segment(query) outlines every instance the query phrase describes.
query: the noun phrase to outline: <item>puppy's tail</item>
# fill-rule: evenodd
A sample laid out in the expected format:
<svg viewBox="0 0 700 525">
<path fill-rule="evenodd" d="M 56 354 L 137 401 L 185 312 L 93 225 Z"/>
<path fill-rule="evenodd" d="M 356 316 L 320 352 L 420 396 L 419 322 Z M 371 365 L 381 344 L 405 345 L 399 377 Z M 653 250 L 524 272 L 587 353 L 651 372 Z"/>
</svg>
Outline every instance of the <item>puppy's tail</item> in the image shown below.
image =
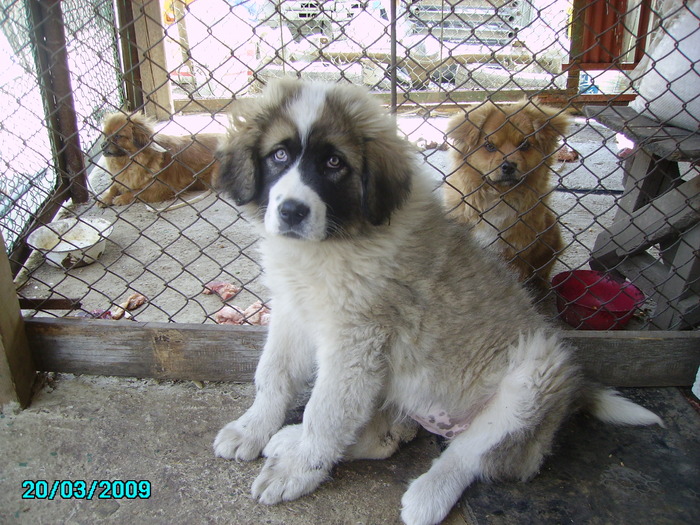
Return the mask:
<svg viewBox="0 0 700 525">
<path fill-rule="evenodd" d="M 665 428 L 663 420 L 653 412 L 621 396 L 620 393 L 610 388 L 599 387 L 592 389 L 586 397 L 586 409 L 598 419 L 604 422 L 621 425 L 650 425 L 657 424 Z"/>
</svg>

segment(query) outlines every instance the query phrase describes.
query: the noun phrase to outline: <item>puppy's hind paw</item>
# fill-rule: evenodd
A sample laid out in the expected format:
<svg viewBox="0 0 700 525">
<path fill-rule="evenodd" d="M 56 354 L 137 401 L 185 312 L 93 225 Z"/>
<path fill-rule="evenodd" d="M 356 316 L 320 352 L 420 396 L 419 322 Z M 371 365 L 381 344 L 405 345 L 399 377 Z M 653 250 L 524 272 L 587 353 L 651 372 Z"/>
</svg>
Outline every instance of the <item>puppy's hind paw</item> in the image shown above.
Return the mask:
<svg viewBox="0 0 700 525">
<path fill-rule="evenodd" d="M 434 525 L 442 522 L 459 498 L 462 488 L 446 479 L 438 479 L 429 471 L 412 482 L 402 498 L 402 505 L 401 518 L 406 525 Z"/>
<path fill-rule="evenodd" d="M 213 447 L 216 456 L 228 459 L 233 459 L 245 461 L 249 461 L 258 458 L 265 444 L 266 440 L 260 437 L 255 436 L 251 433 L 246 431 L 246 427 L 237 421 L 233 421 L 220 430 L 215 439 Z"/>
</svg>

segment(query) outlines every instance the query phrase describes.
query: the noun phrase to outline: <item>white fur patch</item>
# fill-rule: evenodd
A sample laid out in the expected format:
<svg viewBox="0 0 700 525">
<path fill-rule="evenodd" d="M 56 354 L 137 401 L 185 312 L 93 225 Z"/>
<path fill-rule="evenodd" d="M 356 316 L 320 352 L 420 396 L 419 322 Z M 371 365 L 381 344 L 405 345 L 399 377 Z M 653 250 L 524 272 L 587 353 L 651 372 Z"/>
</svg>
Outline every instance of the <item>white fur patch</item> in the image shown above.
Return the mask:
<svg viewBox="0 0 700 525">
<path fill-rule="evenodd" d="M 474 229 L 472 230 L 475 238 L 481 246 L 486 248 L 490 246 L 500 238 L 500 232 L 506 231 L 519 221 L 518 216 L 516 211 L 510 206 L 504 202 L 500 202 L 485 211 L 481 219 Z"/>
<path fill-rule="evenodd" d="M 297 163 L 273 185 L 269 193 L 269 202 L 264 221 L 266 233 L 273 235 L 279 235 L 287 233 L 292 233 L 304 239 L 318 241 L 325 239 L 327 229 L 326 224 L 326 206 L 318 194 L 301 180 L 301 174 Z M 291 227 L 282 220 L 279 213 L 279 206 L 287 200 L 294 200 L 307 206 L 310 210 L 309 214 L 298 225 Z"/>
<path fill-rule="evenodd" d="M 665 426 L 662 420 L 656 414 L 627 399 L 622 397 L 619 393 L 611 389 L 602 389 L 595 393 L 591 409 L 592 414 L 602 421 L 613 424 L 628 425 L 650 425 L 657 424 L 663 427 Z"/>
<path fill-rule="evenodd" d="M 322 83 L 309 84 L 301 93 L 300 96 L 289 108 L 289 114 L 297 126 L 302 142 L 302 146 L 306 146 L 308 135 L 313 125 L 321 114 L 325 103 L 326 93 L 329 89 L 330 85 Z"/>
</svg>

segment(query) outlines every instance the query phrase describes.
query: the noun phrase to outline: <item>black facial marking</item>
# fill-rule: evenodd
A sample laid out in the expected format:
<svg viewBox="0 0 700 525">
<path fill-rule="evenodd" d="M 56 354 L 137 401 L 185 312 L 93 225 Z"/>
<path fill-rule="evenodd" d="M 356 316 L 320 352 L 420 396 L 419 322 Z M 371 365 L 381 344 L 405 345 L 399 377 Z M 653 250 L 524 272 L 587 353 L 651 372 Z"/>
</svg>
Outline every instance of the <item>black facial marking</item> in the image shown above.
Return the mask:
<svg viewBox="0 0 700 525">
<path fill-rule="evenodd" d="M 341 227 L 348 221 L 355 218 L 355 212 L 358 206 L 358 181 L 352 168 L 346 160 L 345 155 L 332 144 L 323 141 L 317 142 L 312 141 L 303 152 L 299 166 L 302 181 L 316 192 L 327 206 L 327 217 L 330 224 Z"/>
<path fill-rule="evenodd" d="M 262 208 L 268 206 L 269 192 L 270 188 L 293 166 L 301 152 L 301 143 L 297 136 L 283 141 L 273 147 L 271 151 L 260 160 L 261 176 L 261 188 L 257 202 Z"/>
</svg>

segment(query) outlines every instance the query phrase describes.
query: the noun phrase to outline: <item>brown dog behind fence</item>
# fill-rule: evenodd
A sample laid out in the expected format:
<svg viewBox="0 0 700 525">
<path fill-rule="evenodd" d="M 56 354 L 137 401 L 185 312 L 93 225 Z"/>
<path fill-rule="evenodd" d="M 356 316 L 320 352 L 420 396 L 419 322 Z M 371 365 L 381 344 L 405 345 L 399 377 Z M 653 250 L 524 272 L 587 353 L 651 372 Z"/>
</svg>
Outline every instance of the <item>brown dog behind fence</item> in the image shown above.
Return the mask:
<svg viewBox="0 0 700 525">
<path fill-rule="evenodd" d="M 550 178 L 553 156 L 570 123 L 570 116 L 561 110 L 525 101 L 512 105 L 499 105 L 488 102 L 463 115 L 454 118 L 449 125 L 449 135 L 455 144 L 451 154 L 453 172 L 445 179 L 444 198 L 450 214 L 457 220 L 473 226 L 473 232 L 484 245 L 498 251 L 517 272 L 520 281 L 528 281 L 541 290 L 548 287 L 551 268 L 564 247 L 557 218 L 550 203 Z"/>
<path fill-rule="evenodd" d="M 105 140 L 102 147 L 108 169 L 112 176 L 112 185 L 98 197 L 98 206 L 127 205 L 136 199 L 146 202 L 159 202 L 169 199 L 186 190 L 205 190 L 210 188 L 216 163 L 214 153 L 222 134 L 201 134 L 181 137 L 155 133 L 153 124 L 147 117 L 137 114 L 129 115 L 115 113 L 107 116 L 104 123 Z"/>
</svg>

